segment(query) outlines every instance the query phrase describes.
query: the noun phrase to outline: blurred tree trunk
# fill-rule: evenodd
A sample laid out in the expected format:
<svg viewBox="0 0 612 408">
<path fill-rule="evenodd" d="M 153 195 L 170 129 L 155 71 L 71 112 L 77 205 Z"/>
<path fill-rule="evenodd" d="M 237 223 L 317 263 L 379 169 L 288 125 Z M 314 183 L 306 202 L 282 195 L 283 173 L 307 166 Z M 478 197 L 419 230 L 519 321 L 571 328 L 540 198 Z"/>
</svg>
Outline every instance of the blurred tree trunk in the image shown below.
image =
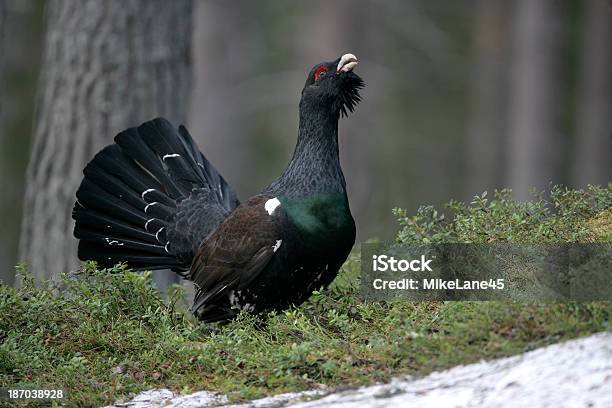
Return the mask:
<svg viewBox="0 0 612 408">
<path fill-rule="evenodd" d="M 471 80 L 471 111 L 468 123 L 467 166 L 468 182 L 466 188 L 470 197 L 483 191 L 501 187 L 503 183 L 504 157 L 506 138 L 507 87 L 508 63 L 507 54 L 508 50 L 507 3 L 503 0 L 479 0 L 477 7 L 477 14 L 474 28 L 475 42 L 474 59 Z"/>
<path fill-rule="evenodd" d="M 6 0 L 0 0 L 0 159 L 5 156 L 3 147 L 4 137 L 4 102 L 5 98 L 4 91 L 4 65 L 5 57 L 4 59 L 5 26 Z M 6 239 L 6 234 L 3 227 L 0 231 L 0 282 L 11 284 L 13 280 L 10 271 L 10 265 L 8 264 L 10 256 L 10 249 L 7 244 Z M 4 185 L 5 181 L 5 172 L 2 165 L 3 161 L 0 161 L 0 187 Z M 0 211 L 3 209 L 0 206 Z M 0 215 L 3 215 L 3 210 Z"/>
<path fill-rule="evenodd" d="M 563 3 L 556 0 L 521 0 L 513 3 L 517 9 L 513 21 L 514 26 L 513 63 L 510 80 L 511 84 L 509 114 L 509 144 L 507 166 L 507 176 L 517 199 L 523 200 L 529 197 L 529 191 L 533 186 L 539 191 L 547 188 L 549 182 L 560 182 L 561 161 L 565 146 L 565 137 L 561 131 L 561 111 L 563 107 L 561 101 L 563 60 L 562 55 L 564 41 L 563 34 Z"/>
<path fill-rule="evenodd" d="M 4 77 L 2 67 L 3 69 L 4 57 L 3 49 L 4 51 L 5 27 L 6 0 L 0 0 L 0 121 L 2 118 L 2 102 L 3 102 L 2 98 L 3 94 L 2 95 Z"/>
<path fill-rule="evenodd" d="M 573 184 L 577 187 L 584 187 L 588 184 L 601 184 L 606 185 L 612 178 L 612 104 L 612 3 L 603 1 L 591 1 L 583 3 L 586 9 L 583 36 L 580 72 L 576 134 L 571 176 Z"/>
<path fill-rule="evenodd" d="M 42 278 L 77 267 L 76 241 L 72 236 L 73 225 L 71 211 L 84 166 L 101 147 L 112 142 L 113 136 L 122 130 L 157 116 L 164 116 L 176 124 L 185 122 L 191 86 L 190 50 L 192 4 L 190 0 L 115 0 L 109 1 L 87 0 L 50 0 L 47 4 L 47 32 L 39 90 L 33 146 L 28 170 L 20 251 L 21 260 L 25 260 L 36 277 Z M 175 280 L 173 273 L 160 274 L 167 282 Z"/>
<path fill-rule="evenodd" d="M 18 239 L 21 219 L 25 168 L 28 158 L 28 152 L 31 130 L 36 82 L 38 74 L 42 35 L 42 3 L 34 0 L 24 0 L 16 1 L 0 0 L 0 157 L 0 190 L 2 194 L 0 201 L 0 216 L 3 221 L 0 225 L 0 281 L 12 285 L 14 278 L 14 266 L 17 261 Z"/>
<path fill-rule="evenodd" d="M 238 92 L 245 79 L 245 74 L 253 75 L 255 61 L 259 57 L 248 47 L 253 35 L 251 25 L 255 19 L 258 5 L 251 1 L 230 2 L 198 1 L 194 8 L 193 63 L 195 80 L 192 108 L 189 118 L 189 127 L 192 134 L 205 154 L 242 197 L 253 195 L 258 191 L 254 184 L 256 173 L 252 151 L 248 148 L 253 144 L 251 124 L 248 117 L 252 108 L 259 108 L 251 93 Z M 246 148 L 237 149 L 238 145 Z"/>
</svg>

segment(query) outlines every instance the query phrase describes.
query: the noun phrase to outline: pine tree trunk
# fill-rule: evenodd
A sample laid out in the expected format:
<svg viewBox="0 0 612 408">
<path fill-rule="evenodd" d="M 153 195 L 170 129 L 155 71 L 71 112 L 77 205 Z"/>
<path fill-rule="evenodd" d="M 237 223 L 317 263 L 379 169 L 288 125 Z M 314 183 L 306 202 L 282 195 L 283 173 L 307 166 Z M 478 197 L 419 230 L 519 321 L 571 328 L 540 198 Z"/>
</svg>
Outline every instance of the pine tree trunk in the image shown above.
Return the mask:
<svg viewBox="0 0 612 408">
<path fill-rule="evenodd" d="M 5 26 L 6 0 L 0 0 L 0 120 L 1 122 L 3 111 L 3 100 L 4 74 L 3 65 L 4 67 L 4 52 Z"/>
<path fill-rule="evenodd" d="M 549 182 L 559 183 L 566 137 L 562 132 L 562 70 L 564 66 L 562 58 L 564 40 L 563 35 L 563 8 L 557 0 L 521 0 L 515 2 L 516 14 L 513 19 L 514 29 L 514 49 L 509 108 L 509 156 L 507 162 L 507 176 L 517 199 L 523 200 L 528 198 L 530 189 L 534 187 L 539 191 L 547 189 Z"/>
<path fill-rule="evenodd" d="M 504 0 L 478 0 L 475 24 L 475 62 L 472 69 L 471 84 L 472 90 L 470 115 L 468 125 L 467 173 L 467 192 L 470 197 L 486 190 L 490 191 L 496 188 L 500 188 L 503 183 L 505 141 L 506 141 L 507 86 L 508 66 L 507 54 L 508 48 L 508 29 L 505 16 L 507 15 L 508 5 Z"/>
<path fill-rule="evenodd" d="M 5 77 L 4 72 L 4 55 L 5 29 L 5 22 L 6 0 L 0 0 L 0 159 L 4 157 L 3 141 L 4 139 L 4 97 L 4 81 Z M 0 230 L 0 282 L 11 284 L 12 282 L 12 275 L 9 271 L 8 259 L 10 259 L 10 248 L 7 244 L 9 242 L 3 242 L 6 237 L 6 235 L 1 227 Z M 0 187 L 2 187 L 4 181 L 3 172 L 0 175 Z M 0 171 L 4 167 L 0 161 Z M 4 206 L 0 204 L 0 211 L 2 211 Z"/>
<path fill-rule="evenodd" d="M 257 193 L 257 186 L 253 182 L 257 174 L 255 163 L 252 152 L 252 122 L 248 116 L 257 103 L 244 88 L 245 74 L 253 71 L 253 65 L 257 60 L 248 46 L 252 40 L 249 24 L 258 2 L 220 2 L 198 1 L 194 7 L 194 41 L 193 60 L 194 74 L 197 80 L 194 85 L 192 110 L 189 118 L 190 130 L 203 152 L 242 197 L 248 197 Z M 251 149 L 237 149 L 236 146 L 249 146 Z M 222 160 L 231 156 L 232 160 Z"/>
<path fill-rule="evenodd" d="M 14 282 L 14 269 L 17 259 L 24 187 L 25 168 L 28 160 L 35 90 L 39 70 L 42 38 L 42 3 L 36 0 L 24 0 L 16 1 L 0 0 L 0 158 L 0 220 L 0 281 L 8 285 Z"/>
<path fill-rule="evenodd" d="M 584 187 L 588 184 L 598 184 L 605 185 L 612 180 L 612 161 L 610 157 L 612 149 L 612 3 L 601 1 L 590 1 L 585 3 L 586 10 L 583 33 L 584 37 L 581 58 L 580 89 L 578 103 L 577 121 L 574 153 L 572 157 L 573 164 L 571 177 L 573 184 L 577 187 Z"/>
<path fill-rule="evenodd" d="M 76 241 L 72 236 L 73 225 L 71 211 L 84 166 L 101 147 L 112 142 L 112 137 L 122 130 L 158 116 L 166 117 L 176 125 L 185 122 L 191 86 L 190 54 L 192 5 L 191 0 L 78 0 L 50 0 L 47 5 L 47 30 L 40 82 L 32 152 L 28 170 L 19 258 L 27 262 L 35 277 L 42 278 L 77 267 Z"/>
</svg>

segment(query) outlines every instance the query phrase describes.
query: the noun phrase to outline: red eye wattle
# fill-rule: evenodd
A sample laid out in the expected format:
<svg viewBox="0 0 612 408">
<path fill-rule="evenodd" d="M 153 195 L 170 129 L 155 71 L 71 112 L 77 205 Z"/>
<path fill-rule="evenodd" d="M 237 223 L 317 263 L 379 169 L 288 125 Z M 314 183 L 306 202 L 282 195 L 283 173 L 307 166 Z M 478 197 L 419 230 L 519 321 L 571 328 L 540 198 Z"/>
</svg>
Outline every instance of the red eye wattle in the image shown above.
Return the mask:
<svg viewBox="0 0 612 408">
<path fill-rule="evenodd" d="M 325 75 L 328 70 L 329 72 L 329 68 L 325 66 L 318 66 L 314 73 L 314 79 L 316 82 L 319 78 L 320 77 Z"/>
</svg>

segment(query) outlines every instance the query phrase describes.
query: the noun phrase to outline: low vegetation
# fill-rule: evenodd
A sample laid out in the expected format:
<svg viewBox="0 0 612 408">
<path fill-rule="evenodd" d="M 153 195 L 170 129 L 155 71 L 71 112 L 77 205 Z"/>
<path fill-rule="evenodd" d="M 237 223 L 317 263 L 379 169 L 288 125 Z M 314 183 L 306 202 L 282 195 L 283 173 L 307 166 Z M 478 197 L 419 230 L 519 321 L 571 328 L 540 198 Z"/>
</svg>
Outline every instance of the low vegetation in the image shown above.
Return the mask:
<svg viewBox="0 0 612 408">
<path fill-rule="evenodd" d="M 110 270 L 99 270 L 91 262 L 76 274 L 64 275 L 54 283 L 35 284 L 23 266 L 18 267 L 23 283 L 19 289 L 0 285 L 0 387 L 65 388 L 69 393 L 69 405 L 98 406 L 146 389 L 164 387 L 184 392 L 206 389 L 228 394 L 232 400 L 250 399 L 280 392 L 371 383 L 402 374 L 422 374 L 460 364 L 515 354 L 554 342 L 611 329 L 612 305 L 608 302 L 572 303 L 466 302 L 413 302 L 401 301 L 366 303 L 359 297 L 359 258 L 356 252 L 346 262 L 337 280 L 327 290 L 315 293 L 305 305 L 261 318 L 245 314 L 224 326 L 202 325 L 188 314 L 182 288 L 177 287 L 164 299 L 151 285 L 148 274 L 136 274 L 119 265 Z M 450 202 L 446 218 L 430 206 L 409 217 L 404 210 L 395 210 L 401 226 L 397 239 L 401 242 L 489 242 L 495 240 L 530 242 L 612 242 L 612 186 L 581 191 L 553 188 L 548 201 L 541 197 L 526 203 L 515 203 L 507 190 L 496 192 L 490 202 L 485 195 L 477 196 L 471 204 Z"/>
<path fill-rule="evenodd" d="M 475 197 L 470 204 L 452 200 L 445 206 L 449 216 L 431 206 L 422 206 L 415 216 L 408 216 L 404 209 L 394 209 L 394 214 L 398 217 L 401 228 L 398 234 L 398 241 L 404 243 L 477 243 L 500 242 L 535 243 L 595 242 L 612 242 L 612 182 L 606 188 L 591 186 L 586 190 L 575 190 L 560 186 L 553 186 L 548 196 L 543 193 L 535 195 L 533 200 L 522 202 L 515 201 L 509 189 L 495 191 L 491 199 L 487 198 L 487 192 Z"/>
</svg>

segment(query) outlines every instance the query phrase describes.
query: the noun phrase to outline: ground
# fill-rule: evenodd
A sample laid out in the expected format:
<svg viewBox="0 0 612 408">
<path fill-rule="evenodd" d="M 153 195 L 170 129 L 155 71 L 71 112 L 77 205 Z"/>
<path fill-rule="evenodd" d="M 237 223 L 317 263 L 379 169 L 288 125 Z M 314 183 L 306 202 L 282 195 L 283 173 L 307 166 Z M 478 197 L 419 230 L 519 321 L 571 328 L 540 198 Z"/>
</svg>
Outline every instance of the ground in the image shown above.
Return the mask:
<svg viewBox="0 0 612 408">
<path fill-rule="evenodd" d="M 304 408 L 319 408 L 336 407 L 349 408 L 372 407 L 401 408 L 438 407 L 452 408 L 473 407 L 493 407 L 503 408 L 537 406 L 606 408 L 612 406 L 612 333 L 603 333 L 546 347 L 517 356 L 462 366 L 431 374 L 419 379 L 408 377 L 393 378 L 389 383 L 339 391 L 314 391 L 279 395 L 230 406 L 237 407 L 277 408 L 281 407 Z M 116 405 L 117 407 L 143 408 L 148 407 L 183 408 L 215 406 L 228 403 L 227 396 L 206 392 L 199 392 L 191 395 L 177 396 L 168 390 L 153 390 L 140 394 L 131 401 Z"/>
<path fill-rule="evenodd" d="M 257 317 L 246 314 L 224 326 L 203 325 L 187 313 L 188 306 L 179 288 L 164 298 L 151 285 L 148 275 L 131 272 L 120 266 L 102 271 L 90 262 L 76 273 L 66 274 L 54 282 L 34 283 L 24 266 L 19 267 L 23 283 L 19 289 L 0 285 L 0 386 L 63 388 L 69 391 L 68 406 L 98 406 L 133 397 L 144 390 L 167 389 L 184 395 L 207 389 L 227 396 L 229 403 L 240 403 L 282 393 L 332 389 L 384 383 L 403 375 L 419 377 L 455 366 L 516 355 L 558 342 L 611 330 L 612 302 L 429 302 L 390 301 L 373 303 L 363 300 L 359 291 L 359 248 L 346 261 L 339 276 L 328 290 L 316 293 L 304 304 L 281 313 Z M 400 226 L 397 242 L 612 242 L 612 186 L 581 191 L 555 188 L 546 200 L 540 197 L 524 204 L 513 201 L 506 190 L 495 193 L 489 201 L 482 193 L 469 204 L 450 202 L 444 218 L 441 211 L 425 206 L 414 216 L 397 209 Z"/>
</svg>

